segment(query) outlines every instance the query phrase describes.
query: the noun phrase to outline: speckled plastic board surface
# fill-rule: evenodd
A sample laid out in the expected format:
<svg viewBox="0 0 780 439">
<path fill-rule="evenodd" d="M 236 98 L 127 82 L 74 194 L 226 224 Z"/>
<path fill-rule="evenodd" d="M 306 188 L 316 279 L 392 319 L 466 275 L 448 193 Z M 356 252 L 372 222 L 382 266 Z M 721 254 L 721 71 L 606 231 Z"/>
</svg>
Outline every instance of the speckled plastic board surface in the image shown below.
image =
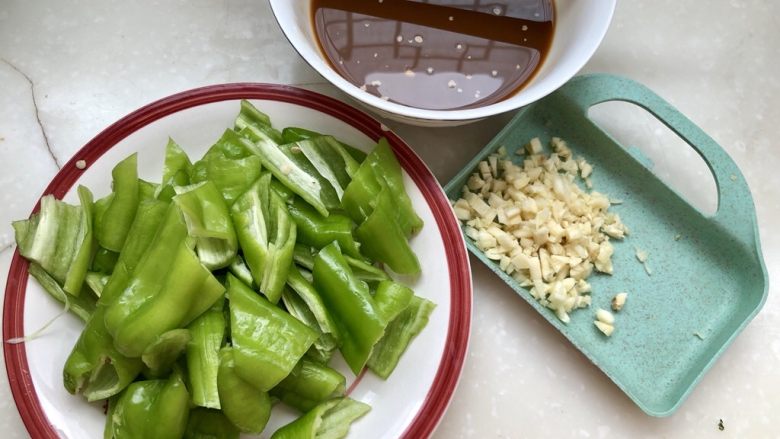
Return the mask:
<svg viewBox="0 0 780 439">
<path fill-rule="evenodd" d="M 498 264 L 486 258 L 470 239 L 466 238 L 469 249 L 543 316 L 619 386 L 643 411 L 654 416 L 667 416 L 674 412 L 717 358 L 756 314 L 764 303 L 768 288 L 767 274 L 761 254 L 753 202 L 749 189 L 740 171 L 726 152 L 698 127 L 650 90 L 634 81 L 609 75 L 577 76 L 552 95 L 519 111 L 513 119 L 445 188 L 449 199 L 457 200 L 467 180 L 479 162 L 503 145 L 516 162 L 523 158 L 513 153 L 534 137 L 539 137 L 546 147 L 552 137 L 562 137 L 576 155 L 584 158 L 595 167 L 592 177 L 593 189 L 624 202 L 611 207 L 631 230 L 626 240 L 614 240 L 613 276 L 597 273 L 588 278 L 593 290 L 591 307 L 574 311 L 568 324 L 560 322 L 551 310 L 543 307 L 517 282 L 500 270 Z M 591 106 L 608 101 L 623 101 L 636 104 L 653 114 L 699 153 L 712 171 L 718 188 L 718 209 L 713 216 L 704 215 L 656 177 L 650 169 L 589 119 L 586 113 Z M 602 335 L 593 324 L 596 308 L 609 309 L 611 299 L 617 292 L 628 292 L 628 300 L 623 310 L 615 314 L 615 331 L 609 339 Z M 650 276 L 636 257 L 636 248 L 647 252 Z"/>
</svg>

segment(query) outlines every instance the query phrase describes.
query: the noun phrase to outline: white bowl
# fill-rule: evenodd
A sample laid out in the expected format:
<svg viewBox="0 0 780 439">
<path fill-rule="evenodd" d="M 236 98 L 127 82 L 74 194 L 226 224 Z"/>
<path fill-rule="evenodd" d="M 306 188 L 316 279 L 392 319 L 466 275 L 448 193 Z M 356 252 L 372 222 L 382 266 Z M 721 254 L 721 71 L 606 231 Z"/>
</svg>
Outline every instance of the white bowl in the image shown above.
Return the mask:
<svg viewBox="0 0 780 439">
<path fill-rule="evenodd" d="M 530 82 L 521 90 L 510 97 L 499 102 L 475 108 L 452 110 L 435 110 L 415 108 L 387 101 L 362 90 L 345 79 L 330 66 L 323 56 L 316 41 L 311 20 L 311 1 L 269 0 L 276 19 L 287 38 L 300 55 L 327 80 L 365 106 L 385 117 L 415 125 L 428 126 L 453 126 L 467 123 L 522 107 L 540 99 L 554 91 L 576 74 L 592 56 L 605 35 L 613 16 L 616 0 L 555 0 L 555 32 L 550 50 L 543 64 Z"/>
</svg>

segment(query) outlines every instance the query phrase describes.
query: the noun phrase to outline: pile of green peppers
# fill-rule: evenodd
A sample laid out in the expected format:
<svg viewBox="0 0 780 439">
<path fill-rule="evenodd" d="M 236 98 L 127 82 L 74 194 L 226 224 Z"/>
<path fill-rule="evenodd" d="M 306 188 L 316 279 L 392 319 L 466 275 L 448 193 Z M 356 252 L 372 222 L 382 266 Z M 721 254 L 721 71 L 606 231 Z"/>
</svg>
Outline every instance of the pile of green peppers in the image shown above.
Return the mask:
<svg viewBox="0 0 780 439">
<path fill-rule="evenodd" d="M 355 375 L 366 367 L 386 379 L 413 338 L 424 328 L 435 305 L 389 275 L 418 276 L 421 266 L 408 241 L 424 226 L 405 190 L 402 169 L 384 138 L 367 154 L 327 135 L 293 127 L 277 130 L 266 115 L 244 100 L 237 119 L 195 164 L 173 140 L 168 141 L 160 184 L 139 179 L 135 153 L 116 165 L 112 172 L 111 194 L 96 200 L 88 188 L 78 187 L 80 205 L 69 205 L 49 195 L 42 198 L 40 212 L 13 224 L 20 254 L 31 262 L 29 271 L 52 297 L 57 299 L 86 324 L 63 368 L 65 389 L 90 401 L 108 400 L 105 438 L 236 438 L 242 433 L 261 433 L 265 428 L 275 403 L 284 404 L 302 413 L 298 419 L 273 433 L 272 438 L 344 438 L 351 424 L 370 410 L 368 405 L 345 396 L 346 377 L 328 365 L 337 350 Z"/>
</svg>

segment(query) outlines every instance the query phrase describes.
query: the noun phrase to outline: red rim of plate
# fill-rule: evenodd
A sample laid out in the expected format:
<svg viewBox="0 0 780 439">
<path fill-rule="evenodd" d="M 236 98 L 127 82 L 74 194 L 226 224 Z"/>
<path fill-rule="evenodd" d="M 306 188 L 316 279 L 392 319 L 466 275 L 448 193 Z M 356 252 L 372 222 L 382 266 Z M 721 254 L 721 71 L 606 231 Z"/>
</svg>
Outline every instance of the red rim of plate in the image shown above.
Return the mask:
<svg viewBox="0 0 780 439">
<path fill-rule="evenodd" d="M 452 397 L 463 366 L 469 339 L 472 300 L 470 267 L 463 239 L 444 192 L 431 172 L 417 155 L 397 136 L 367 114 L 335 99 L 310 91 L 282 85 L 254 83 L 236 83 L 203 87 L 179 93 L 152 103 L 126 116 L 104 130 L 84 146 L 58 173 L 43 193 L 63 198 L 84 171 L 77 168 L 76 162 L 83 159 L 89 166 L 117 143 L 139 129 L 159 119 L 185 109 L 219 101 L 245 99 L 281 101 L 310 108 L 344 121 L 375 140 L 386 137 L 403 167 L 419 188 L 431 209 L 441 234 L 446 254 L 451 287 L 450 297 L 451 303 L 448 331 L 438 370 L 423 404 L 402 436 L 410 438 L 428 437 L 439 423 Z M 24 343 L 16 344 L 3 343 L 6 369 L 15 404 L 30 435 L 35 438 L 54 438 L 58 436 L 43 411 L 34 388 L 29 370 Z M 28 263 L 15 251 L 9 270 L 3 314 L 3 340 L 24 336 L 24 308 Z M 39 201 L 32 212 L 38 212 Z"/>
</svg>

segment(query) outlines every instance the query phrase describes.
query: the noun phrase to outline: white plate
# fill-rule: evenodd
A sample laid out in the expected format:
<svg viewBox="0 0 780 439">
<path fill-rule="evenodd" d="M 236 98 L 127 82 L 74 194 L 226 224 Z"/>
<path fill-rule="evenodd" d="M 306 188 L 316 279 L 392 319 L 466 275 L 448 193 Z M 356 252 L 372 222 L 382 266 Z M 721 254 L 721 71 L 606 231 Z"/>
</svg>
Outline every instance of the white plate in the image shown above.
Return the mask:
<svg viewBox="0 0 780 439">
<path fill-rule="evenodd" d="M 405 183 L 415 208 L 425 222 L 424 230 L 410 242 L 423 265 L 423 275 L 412 285 L 417 294 L 438 304 L 427 327 L 412 343 L 390 378 L 385 382 L 369 372 L 355 378 L 342 363 L 340 369 L 347 377 L 350 396 L 372 405 L 372 411 L 353 425 L 349 437 L 364 438 L 426 437 L 434 430 L 450 401 L 463 365 L 468 342 L 472 294 L 469 264 L 461 233 L 443 191 L 430 171 L 406 144 L 369 116 L 341 102 L 312 92 L 285 86 L 262 84 L 230 84 L 202 88 L 174 95 L 137 110 L 106 129 L 77 153 L 52 181 L 45 192 L 78 204 L 75 189 L 79 183 L 90 187 L 98 198 L 109 192 L 112 166 L 133 152 L 138 152 L 139 177 L 152 181 L 160 181 L 167 137 L 172 137 L 195 159 L 201 156 L 233 121 L 239 109 L 239 99 L 249 99 L 260 109 L 270 115 L 275 127 L 298 126 L 335 135 L 350 144 L 368 151 L 382 135 L 387 137 L 405 171 Z M 50 326 L 42 336 L 25 344 L 4 344 L 6 366 L 13 395 L 22 419 L 33 437 L 97 438 L 102 436 L 105 419 L 102 404 L 88 404 L 82 397 L 69 395 L 62 384 L 62 368 L 84 324 L 73 315 L 66 315 Z M 30 334 L 62 310 L 62 306 L 46 294 L 35 281 L 28 279 L 26 261 L 15 253 L 9 272 L 3 319 L 3 339 Z M 292 412 L 278 405 L 262 437 L 266 437 L 293 417 Z M 81 170 L 74 166 L 78 160 L 86 160 L 87 169 Z"/>
</svg>

